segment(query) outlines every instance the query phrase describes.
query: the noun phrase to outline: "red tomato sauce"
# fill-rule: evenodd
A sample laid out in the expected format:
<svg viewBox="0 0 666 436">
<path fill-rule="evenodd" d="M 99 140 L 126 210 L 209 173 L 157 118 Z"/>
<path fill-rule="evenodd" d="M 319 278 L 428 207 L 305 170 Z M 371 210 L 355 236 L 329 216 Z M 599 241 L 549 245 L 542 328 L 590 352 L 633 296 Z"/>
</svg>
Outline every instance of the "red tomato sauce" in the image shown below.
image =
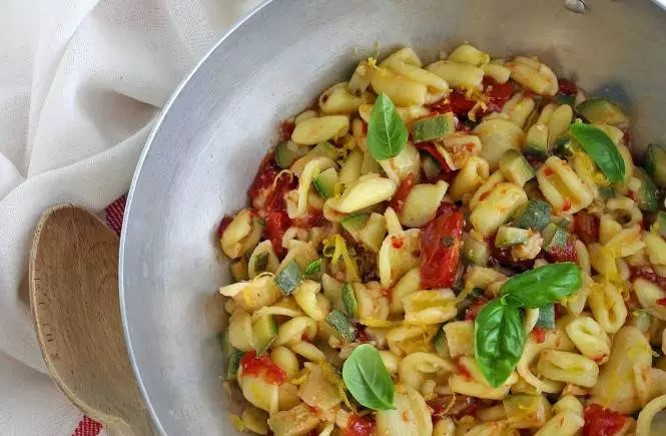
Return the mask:
<svg viewBox="0 0 666 436">
<path fill-rule="evenodd" d="M 487 302 L 487 299 L 481 297 L 476 299 L 465 313 L 464 319 L 467 320 L 475 320 L 475 319 L 479 312 Z"/>
<path fill-rule="evenodd" d="M 282 240 L 285 232 L 291 225 L 291 221 L 286 212 L 277 210 L 268 212 L 265 219 L 266 225 L 265 229 L 266 237 L 270 240 L 274 250 L 279 257 L 284 253 L 284 248 L 282 245 Z"/>
<path fill-rule="evenodd" d="M 297 227 L 308 229 L 315 227 L 321 226 L 325 224 L 326 220 L 323 215 L 323 211 L 319 210 L 310 210 L 308 213 L 300 217 L 298 217 L 293 220 L 293 224 Z"/>
<path fill-rule="evenodd" d="M 372 434 L 374 427 L 374 423 L 360 416 L 355 414 L 351 414 L 347 423 L 347 427 L 342 430 L 342 436 L 368 436 Z"/>
<path fill-rule="evenodd" d="M 470 371 L 463 365 L 459 363 L 456 363 L 456 369 L 460 375 L 469 380 L 473 377 Z"/>
<path fill-rule="evenodd" d="M 660 276 L 655 273 L 651 267 L 648 266 L 634 267 L 631 272 L 631 277 L 632 281 L 638 278 L 642 278 L 660 287 L 661 289 L 666 291 L 666 278 Z"/>
<path fill-rule="evenodd" d="M 283 122 L 282 122 L 279 129 L 281 141 L 289 140 L 290 139 L 295 127 L 295 123 L 292 121 L 285 121 Z"/>
<path fill-rule="evenodd" d="M 503 84 L 499 84 L 489 77 L 484 77 L 483 82 L 485 88 L 485 92 L 488 97 L 488 109 L 484 112 L 497 112 L 501 111 L 505 103 L 513 95 L 513 86 L 509 81 Z"/>
<path fill-rule="evenodd" d="M 626 421 L 626 417 L 610 409 L 604 408 L 597 404 L 591 404 L 584 410 L 584 417 L 585 423 L 583 429 L 583 436 L 612 436 L 617 434 L 624 426 Z"/>
<path fill-rule="evenodd" d="M 274 153 L 268 153 L 263 159 L 258 169 L 254 179 L 248 191 L 248 195 L 252 201 L 265 189 L 268 188 L 272 185 L 275 178 L 280 171 L 280 169 L 274 161 Z"/>
<path fill-rule="evenodd" d="M 265 381 L 271 384 L 279 385 L 286 381 L 287 376 L 284 370 L 271 361 L 269 357 L 265 356 L 257 356 L 256 351 L 252 350 L 245 353 L 240 363 L 241 367 L 241 374 L 244 376 L 259 378 L 257 377 L 263 377 Z"/>
<path fill-rule="evenodd" d="M 535 327 L 531 332 L 531 334 L 536 342 L 540 344 L 544 342 L 546 338 L 546 330 L 543 328 L 539 327 Z"/>
<path fill-rule="evenodd" d="M 581 211 L 574 215 L 574 224 L 573 229 L 575 234 L 587 245 L 588 245 L 599 240 L 599 218 L 585 211 Z"/>
<path fill-rule="evenodd" d="M 464 222 L 463 214 L 457 210 L 454 205 L 442 206 L 438 209 L 439 215 L 422 229 L 420 244 L 421 252 L 421 285 L 424 289 L 447 288 L 454 284 L 460 261 L 460 252 L 462 245 L 462 237 Z"/>
<path fill-rule="evenodd" d="M 414 177 L 413 173 L 409 173 L 407 177 L 403 180 L 402 180 L 395 193 L 389 202 L 389 206 L 393 208 L 397 214 L 401 212 L 403 208 L 407 197 L 411 191 L 414 185 Z"/>
<path fill-rule="evenodd" d="M 550 253 L 546 253 L 546 259 L 550 262 L 575 262 L 577 259 L 577 254 L 575 250 L 574 242 L 574 238 L 571 236 L 569 236 L 564 246 L 565 247 L 553 247 Z"/>
<path fill-rule="evenodd" d="M 219 240 L 222 236 L 224 232 L 229 225 L 233 220 L 233 217 L 229 216 L 230 215 L 225 215 L 221 221 L 218 227 L 216 233 Z"/>
</svg>

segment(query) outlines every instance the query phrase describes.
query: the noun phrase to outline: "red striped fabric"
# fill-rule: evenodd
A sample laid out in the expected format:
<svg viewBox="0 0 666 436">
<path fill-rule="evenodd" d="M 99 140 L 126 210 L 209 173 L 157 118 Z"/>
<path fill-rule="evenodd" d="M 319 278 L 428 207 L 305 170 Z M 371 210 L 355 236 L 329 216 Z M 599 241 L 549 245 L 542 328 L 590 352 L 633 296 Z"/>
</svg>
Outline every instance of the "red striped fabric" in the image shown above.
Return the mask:
<svg viewBox="0 0 666 436">
<path fill-rule="evenodd" d="M 85 415 L 79 423 L 76 429 L 73 431 L 72 436 L 97 436 L 100 432 L 102 428 L 102 425 L 86 416 Z"/>
<path fill-rule="evenodd" d="M 124 211 L 126 203 L 126 195 L 123 195 L 108 206 L 105 210 L 105 214 L 107 225 L 113 229 L 116 233 L 120 234 L 122 226 Z M 101 424 L 86 416 L 83 417 L 72 434 L 72 436 L 98 436 L 102 428 Z"/>
</svg>

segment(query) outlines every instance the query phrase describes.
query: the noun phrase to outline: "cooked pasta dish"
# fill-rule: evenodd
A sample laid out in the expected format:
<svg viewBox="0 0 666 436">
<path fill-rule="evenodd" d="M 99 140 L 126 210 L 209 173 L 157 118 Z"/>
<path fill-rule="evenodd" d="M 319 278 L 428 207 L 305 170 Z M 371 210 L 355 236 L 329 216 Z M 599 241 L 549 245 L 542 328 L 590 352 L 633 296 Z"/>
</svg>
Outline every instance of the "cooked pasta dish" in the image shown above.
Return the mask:
<svg viewBox="0 0 666 436">
<path fill-rule="evenodd" d="M 224 387 L 239 395 L 239 410 L 230 417 L 238 430 L 281 436 L 311 435 L 376 436 L 473 435 L 666 435 L 666 361 L 666 219 L 662 192 L 666 187 L 666 149 L 650 144 L 641 162 L 632 160 L 629 119 L 621 106 L 607 98 L 588 96 L 571 80 L 560 78 L 535 56 L 497 59 L 466 43 L 427 66 L 411 48 L 403 48 L 381 59 L 370 57 L 360 62 L 348 80 L 325 89 L 315 106 L 284 122 L 280 128 L 281 142 L 266 154 L 248 191 L 250 205 L 221 221 L 217 233 L 222 251 L 230 260 L 234 283 L 220 287 L 230 319 L 220 338 L 226 358 Z"/>
</svg>

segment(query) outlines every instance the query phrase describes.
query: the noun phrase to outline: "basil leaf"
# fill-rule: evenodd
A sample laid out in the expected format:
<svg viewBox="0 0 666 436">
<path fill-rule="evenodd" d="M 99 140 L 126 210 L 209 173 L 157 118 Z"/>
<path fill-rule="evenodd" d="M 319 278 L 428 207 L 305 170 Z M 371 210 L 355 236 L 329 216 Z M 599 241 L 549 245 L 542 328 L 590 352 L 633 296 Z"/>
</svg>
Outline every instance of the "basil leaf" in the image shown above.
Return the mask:
<svg viewBox="0 0 666 436">
<path fill-rule="evenodd" d="M 577 122 L 570 126 L 569 133 L 583 148 L 605 175 L 610 182 L 618 182 L 624 179 L 625 172 L 625 163 L 618 149 L 612 141 L 603 130 L 595 126 Z"/>
<path fill-rule="evenodd" d="M 399 154 L 405 146 L 408 136 L 408 132 L 391 99 L 382 93 L 378 97 L 373 106 L 368 126 L 367 139 L 368 150 L 371 156 L 376 160 L 383 160 L 391 158 Z"/>
<path fill-rule="evenodd" d="M 374 410 L 384 410 L 393 409 L 394 386 L 391 377 L 386 369 L 376 348 L 368 344 L 362 344 L 354 349 L 343 365 L 342 375 L 347 388 L 352 395 L 361 405 Z"/>
<path fill-rule="evenodd" d="M 475 358 L 481 372 L 492 387 L 498 387 L 506 381 L 516 366 L 522 355 L 526 340 L 522 310 L 510 304 L 505 304 L 498 298 L 488 303 L 479 311 L 474 324 L 474 340 Z"/>
<path fill-rule="evenodd" d="M 546 265 L 509 278 L 501 287 L 501 298 L 516 306 L 531 308 L 539 308 L 555 302 L 579 289 L 582 283 L 582 277 L 580 268 L 572 262 L 565 262 Z"/>
</svg>

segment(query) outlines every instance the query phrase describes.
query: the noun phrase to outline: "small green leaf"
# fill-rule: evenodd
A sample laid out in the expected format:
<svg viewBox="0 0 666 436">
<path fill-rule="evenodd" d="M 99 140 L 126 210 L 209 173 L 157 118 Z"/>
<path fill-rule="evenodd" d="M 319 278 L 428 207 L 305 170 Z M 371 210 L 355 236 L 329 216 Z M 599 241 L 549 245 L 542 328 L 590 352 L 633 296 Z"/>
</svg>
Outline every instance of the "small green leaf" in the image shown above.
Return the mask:
<svg viewBox="0 0 666 436">
<path fill-rule="evenodd" d="M 509 278 L 501 287 L 501 296 L 509 303 L 520 307 L 537 308 L 545 306 L 573 293 L 580 288 L 582 281 L 581 269 L 573 262 L 565 262 L 546 265 Z"/>
<path fill-rule="evenodd" d="M 506 381 L 516 366 L 522 355 L 526 340 L 522 310 L 510 304 L 505 304 L 499 299 L 495 299 L 485 305 L 479 312 L 474 323 L 474 338 L 475 358 L 480 370 L 491 386 L 498 387 Z"/>
<path fill-rule="evenodd" d="M 604 131 L 597 127 L 592 125 L 576 122 L 570 126 L 569 133 L 583 148 L 605 175 L 610 182 L 618 182 L 624 179 L 625 172 L 625 163 L 618 149 Z"/>
<path fill-rule="evenodd" d="M 318 259 L 311 261 L 307 266 L 305 270 L 305 275 L 309 276 L 315 274 L 320 273 L 323 261 L 323 259 L 322 258 L 318 258 Z"/>
<path fill-rule="evenodd" d="M 390 98 L 383 94 L 380 94 L 374 104 L 368 126 L 367 141 L 369 154 L 377 161 L 388 159 L 397 156 L 402 150 L 407 142 L 408 132 L 406 127 Z"/>
<path fill-rule="evenodd" d="M 384 365 L 376 348 L 368 344 L 362 344 L 354 349 L 343 365 L 342 375 L 347 388 L 354 398 L 362 405 L 373 410 L 386 410 L 393 409 L 394 386 L 391 377 Z"/>
</svg>

